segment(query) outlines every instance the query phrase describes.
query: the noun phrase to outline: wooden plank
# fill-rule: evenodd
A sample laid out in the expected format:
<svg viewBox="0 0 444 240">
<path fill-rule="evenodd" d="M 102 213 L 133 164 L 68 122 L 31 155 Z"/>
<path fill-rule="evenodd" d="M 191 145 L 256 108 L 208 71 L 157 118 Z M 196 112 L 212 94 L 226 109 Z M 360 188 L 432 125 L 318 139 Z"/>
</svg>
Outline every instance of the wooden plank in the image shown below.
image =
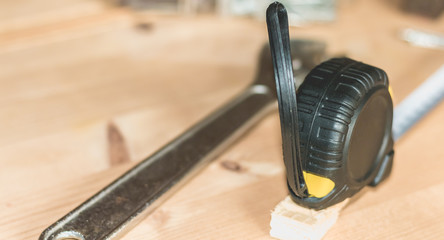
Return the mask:
<svg viewBox="0 0 444 240">
<path fill-rule="evenodd" d="M 309 209 L 298 205 L 292 200 L 289 195 L 276 206 L 271 214 L 270 227 L 270 236 L 282 240 L 321 240 L 325 235 L 335 224 L 339 216 L 341 211 L 349 201 L 348 199 L 325 209 L 317 210 Z"/>
<path fill-rule="evenodd" d="M 150 154 L 234 95 L 250 82 L 254 75 L 258 51 L 268 37 L 264 23 L 246 19 L 223 19 L 207 16 L 185 18 L 166 16 L 140 16 L 124 10 L 110 8 L 95 1 L 69 1 L 54 5 L 52 0 L 47 0 L 33 18 L 21 13 L 24 2 L 4 1 L 1 10 L 4 21 L 0 33 L 0 164 L 0 239 L 35 239 L 43 229 L 137 162 Z M 206 169 L 127 235 L 123 239 L 269 239 L 269 215 L 274 206 L 287 195 L 281 156 L 280 131 L 277 114 L 273 114 Z M 325 239 L 353 239 L 364 236 L 371 238 L 437 238 L 444 233 L 440 221 L 443 210 L 442 184 L 443 152 L 439 145 L 444 139 L 442 123 L 444 108 L 443 103 L 397 143 L 395 164 L 392 177 L 380 187 L 366 190 L 351 201 Z M 291 30 L 291 37 L 316 38 L 326 40 L 331 54 L 346 53 L 353 58 L 379 66 L 388 72 L 397 103 L 444 62 L 443 52 L 412 47 L 396 38 L 396 31 L 405 26 L 436 30 L 444 27 L 444 17 L 435 22 L 403 14 L 381 1 L 355 1 L 339 8 L 338 19 L 335 23 Z M 130 162 L 111 166 L 109 128 L 111 122 L 124 140 Z M 141 21 L 150 24 L 148 31 L 135 27 Z M 68 15 L 70 5 L 75 9 L 87 9 Z M 400 209 L 410 209 L 404 214 L 393 214 Z M 427 229 L 426 236 L 417 226 Z"/>
</svg>

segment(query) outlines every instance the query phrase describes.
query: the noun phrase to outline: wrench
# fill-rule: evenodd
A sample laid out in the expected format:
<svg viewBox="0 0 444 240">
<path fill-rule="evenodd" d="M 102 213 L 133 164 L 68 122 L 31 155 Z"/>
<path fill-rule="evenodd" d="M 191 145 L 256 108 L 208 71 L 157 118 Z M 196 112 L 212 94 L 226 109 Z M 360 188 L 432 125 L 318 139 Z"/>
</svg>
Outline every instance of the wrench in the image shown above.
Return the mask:
<svg viewBox="0 0 444 240">
<path fill-rule="evenodd" d="M 261 51 L 256 80 L 235 98 L 205 118 L 149 157 L 144 160 L 46 229 L 40 236 L 39 240 L 51 240 L 74 239 L 80 240 L 111 239 L 121 237 L 132 227 L 154 210 L 182 184 L 207 164 L 268 113 L 273 109 L 277 109 L 276 100 L 276 93 L 270 51 L 267 44 Z M 295 74 L 296 78 L 303 77 L 324 58 L 325 45 L 319 42 L 302 40 L 292 40 L 291 44 L 292 56 L 298 56 L 292 61 L 296 66 Z"/>
</svg>

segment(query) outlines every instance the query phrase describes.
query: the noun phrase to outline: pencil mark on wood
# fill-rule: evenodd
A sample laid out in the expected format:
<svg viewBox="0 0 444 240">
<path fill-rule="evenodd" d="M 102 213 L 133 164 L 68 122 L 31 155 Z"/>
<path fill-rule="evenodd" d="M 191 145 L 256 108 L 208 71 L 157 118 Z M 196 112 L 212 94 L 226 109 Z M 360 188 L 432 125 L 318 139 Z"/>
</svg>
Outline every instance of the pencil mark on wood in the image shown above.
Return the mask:
<svg viewBox="0 0 444 240">
<path fill-rule="evenodd" d="M 107 128 L 108 149 L 109 155 L 109 162 L 111 166 L 113 166 L 128 162 L 130 161 L 129 153 L 127 148 L 126 145 L 125 140 L 121 133 L 117 127 L 113 122 L 109 122 Z"/>
</svg>

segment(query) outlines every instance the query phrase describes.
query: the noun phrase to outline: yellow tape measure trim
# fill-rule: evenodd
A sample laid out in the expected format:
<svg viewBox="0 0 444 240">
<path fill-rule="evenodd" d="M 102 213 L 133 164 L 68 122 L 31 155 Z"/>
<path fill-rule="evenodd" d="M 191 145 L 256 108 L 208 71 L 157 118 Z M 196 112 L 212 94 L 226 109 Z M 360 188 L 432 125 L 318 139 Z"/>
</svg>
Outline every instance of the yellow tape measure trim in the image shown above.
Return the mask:
<svg viewBox="0 0 444 240">
<path fill-rule="evenodd" d="M 319 176 L 314 174 L 303 171 L 303 175 L 305 180 L 310 197 L 314 197 L 321 198 L 325 196 L 333 190 L 335 186 L 334 182 L 328 178 Z"/>
</svg>

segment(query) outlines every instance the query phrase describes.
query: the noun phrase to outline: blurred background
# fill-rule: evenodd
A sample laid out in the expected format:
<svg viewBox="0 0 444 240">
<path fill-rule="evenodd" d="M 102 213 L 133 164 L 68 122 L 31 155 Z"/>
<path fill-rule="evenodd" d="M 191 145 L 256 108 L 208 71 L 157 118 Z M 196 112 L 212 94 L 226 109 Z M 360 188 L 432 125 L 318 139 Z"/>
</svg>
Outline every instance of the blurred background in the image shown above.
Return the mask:
<svg viewBox="0 0 444 240">
<path fill-rule="evenodd" d="M 254 79 L 260 50 L 268 40 L 264 11 L 272 0 L 4 0 L 0 2 L 0 239 L 35 239 L 43 229 L 70 210 L 124 171 L 155 151 L 187 128 L 234 96 Z M 345 56 L 382 68 L 387 72 L 394 92 L 394 103 L 397 104 L 444 63 L 444 0 L 282 0 L 290 15 L 290 38 L 312 39 L 326 43 L 327 57 Z M 126 239 L 147 239 L 145 234 L 155 228 L 154 239 L 174 239 L 184 228 L 200 225 L 184 239 L 209 238 L 204 236 L 225 238 L 229 228 L 232 239 L 266 239 L 269 210 L 286 195 L 284 184 L 280 184 L 284 176 L 280 152 L 279 122 L 275 113 L 264 121 L 238 146 L 226 153 L 190 185 L 201 191 L 191 197 L 185 190 L 181 199 L 192 199 L 187 202 L 173 197 L 171 204 L 184 213 L 174 221 L 163 224 L 163 214 L 145 221 L 145 228 L 136 228 Z M 398 144 L 397 158 L 404 160 L 396 167 L 384 196 L 398 196 L 442 179 L 442 153 L 435 150 L 444 133 L 440 127 L 444 118 L 443 104 Z M 217 214 L 208 221 L 196 223 L 195 216 L 188 214 L 198 207 L 216 207 L 210 201 L 200 201 L 198 196 L 205 196 L 206 191 L 223 199 L 231 195 L 231 199 L 241 198 L 245 192 L 254 196 L 254 188 L 240 188 L 249 184 L 273 183 L 273 188 L 257 188 L 269 198 L 249 202 L 238 211 L 252 210 L 244 215 Z M 227 179 L 228 174 L 216 165 L 221 161 L 230 161 L 253 171 L 253 175 L 230 175 L 229 178 L 237 180 L 230 185 L 217 179 Z M 346 227 L 357 223 L 353 217 L 343 218 L 348 223 L 333 230 L 332 236 L 347 239 L 342 235 Z M 427 165 L 428 176 L 420 179 L 410 177 L 426 166 L 418 166 L 417 159 L 429 159 Z M 374 234 L 410 229 L 407 224 L 398 228 L 367 228 Z M 419 152 L 412 149 L 428 149 L 430 142 L 413 142 L 413 139 L 435 139 L 435 147 Z M 375 203 L 382 200 L 377 195 L 368 194 L 364 203 Z M 231 216 L 238 217 L 236 227 L 227 223 Z M 346 211 L 357 211 L 364 205 L 358 203 Z M 347 227 L 347 232 L 366 227 Z M 227 203 L 227 209 L 238 209 Z M 212 228 L 212 235 L 204 235 Z M 214 225 L 220 226 L 219 233 Z"/>
</svg>

